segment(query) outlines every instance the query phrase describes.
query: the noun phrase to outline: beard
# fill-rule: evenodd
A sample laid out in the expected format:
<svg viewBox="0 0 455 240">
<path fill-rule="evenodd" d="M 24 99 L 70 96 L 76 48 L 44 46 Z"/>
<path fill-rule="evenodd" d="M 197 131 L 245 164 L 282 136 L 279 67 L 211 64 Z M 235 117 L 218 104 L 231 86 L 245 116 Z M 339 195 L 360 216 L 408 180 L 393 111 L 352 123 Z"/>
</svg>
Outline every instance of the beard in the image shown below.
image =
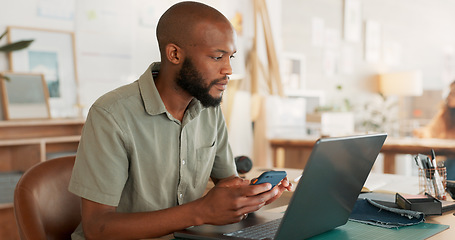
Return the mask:
<svg viewBox="0 0 455 240">
<path fill-rule="evenodd" d="M 177 85 L 194 97 L 199 100 L 204 107 L 214 107 L 219 106 L 222 100 L 222 96 L 218 97 L 218 98 L 211 96 L 209 92 L 213 85 L 214 85 L 221 81 L 225 80 L 225 78 L 220 79 L 216 79 L 212 81 L 206 87 L 204 84 L 205 81 L 202 76 L 193 64 L 189 58 L 185 58 L 176 80 Z"/>
</svg>

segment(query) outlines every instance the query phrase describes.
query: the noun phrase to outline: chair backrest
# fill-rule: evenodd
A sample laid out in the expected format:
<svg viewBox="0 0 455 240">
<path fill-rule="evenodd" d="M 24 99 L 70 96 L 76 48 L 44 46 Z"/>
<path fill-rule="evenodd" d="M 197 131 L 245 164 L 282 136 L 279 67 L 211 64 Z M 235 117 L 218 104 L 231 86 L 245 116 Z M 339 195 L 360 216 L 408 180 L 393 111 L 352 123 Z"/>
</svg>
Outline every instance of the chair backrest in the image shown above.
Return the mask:
<svg viewBox="0 0 455 240">
<path fill-rule="evenodd" d="M 79 197 L 73 194 L 68 191 L 68 186 L 75 160 L 75 156 L 67 156 L 46 161 L 38 164 L 26 171 L 16 186 L 14 197 L 14 211 L 21 239 L 32 239 L 36 240 L 47 239 L 70 239 L 71 234 L 81 221 L 80 205 L 81 201 Z"/>
</svg>

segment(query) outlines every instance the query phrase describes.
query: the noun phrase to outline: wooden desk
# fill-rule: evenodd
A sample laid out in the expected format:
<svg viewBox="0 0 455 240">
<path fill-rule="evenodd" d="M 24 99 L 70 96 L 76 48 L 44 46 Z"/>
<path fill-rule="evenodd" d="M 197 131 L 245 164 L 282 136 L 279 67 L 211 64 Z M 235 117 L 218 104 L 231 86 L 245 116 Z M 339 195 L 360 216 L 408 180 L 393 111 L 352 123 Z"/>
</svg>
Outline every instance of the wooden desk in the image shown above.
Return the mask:
<svg viewBox="0 0 455 240">
<path fill-rule="evenodd" d="M 378 182 L 386 182 L 391 184 L 384 184 L 383 187 L 379 187 L 378 190 L 387 192 L 398 189 L 406 189 L 399 192 L 410 194 L 417 194 L 418 188 L 417 177 L 409 177 L 392 174 L 383 174 L 371 173 L 367 181 L 368 184 L 375 185 L 379 185 Z M 455 221 L 454 210 L 443 214 L 442 216 L 432 216 L 426 217 L 426 222 L 429 223 L 441 224 L 450 226 L 450 228 L 431 237 L 428 239 L 435 240 L 441 240 L 452 239 L 455 234 Z M 263 211 L 282 212 L 292 196 L 292 192 L 284 192 L 281 198 L 277 199 L 275 202 L 260 209 L 259 211 Z M 288 173 L 288 178 L 294 186 L 294 190 L 298 182 L 293 181 L 302 173 L 302 169 L 279 168 L 275 168 L 275 170 L 284 170 Z M 244 176 L 247 179 L 251 179 L 260 175 L 265 169 L 255 168 Z M 155 239 L 165 240 L 174 239 L 172 234 Z M 392 182 L 397 182 L 398 185 L 404 185 L 397 188 L 397 186 L 393 186 Z"/>
<path fill-rule="evenodd" d="M 429 154 L 431 149 L 434 149 L 438 156 L 455 156 L 455 140 L 435 139 L 402 138 L 401 138 L 388 137 L 385 142 L 380 152 L 384 155 L 384 173 L 395 173 L 395 154 L 412 154 L 423 153 Z M 304 167 L 313 147 L 318 137 L 312 136 L 313 137 L 297 138 L 277 138 L 269 140 L 273 153 L 273 162 L 275 167 L 302 168 Z"/>
<path fill-rule="evenodd" d="M 455 211 L 445 212 L 442 216 L 434 216 L 426 217 L 426 222 L 429 223 L 441 224 L 450 226 L 449 229 L 443 231 L 429 238 L 429 239 L 434 240 L 443 240 L 452 239 L 455 235 L 455 216 L 453 215 Z"/>
<path fill-rule="evenodd" d="M 383 192 L 390 192 L 396 190 L 402 193 L 411 194 L 418 194 L 418 177 L 410 177 L 392 174 L 386 174 L 370 173 L 366 184 L 381 186 L 377 188 L 378 191 Z M 429 216 L 425 217 L 427 223 L 441 224 L 450 226 L 449 229 L 443 231 L 427 239 L 436 240 L 441 240 L 452 239 L 455 235 L 455 215 L 454 217 L 455 210 L 452 211 L 446 212 L 440 216 Z M 293 193 L 285 192 L 280 199 L 277 200 L 273 203 L 262 208 L 261 210 L 270 211 L 274 211 L 274 208 L 279 209 L 280 213 L 283 209 L 283 205 L 286 205 L 289 201 Z M 288 178 L 294 186 L 294 190 L 297 184 L 294 180 L 302 173 L 302 169 L 277 168 L 274 170 L 284 170 L 288 173 Z M 254 169 L 245 176 L 248 179 L 253 178 L 261 173 L 261 169 Z"/>
</svg>

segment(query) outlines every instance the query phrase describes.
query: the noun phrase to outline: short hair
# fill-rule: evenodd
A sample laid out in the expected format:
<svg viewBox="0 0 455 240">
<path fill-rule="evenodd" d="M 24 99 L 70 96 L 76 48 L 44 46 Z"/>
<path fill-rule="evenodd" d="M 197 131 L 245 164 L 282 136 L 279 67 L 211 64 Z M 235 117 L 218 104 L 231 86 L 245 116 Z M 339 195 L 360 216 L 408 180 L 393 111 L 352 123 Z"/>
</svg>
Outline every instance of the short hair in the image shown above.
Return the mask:
<svg viewBox="0 0 455 240">
<path fill-rule="evenodd" d="M 170 43 L 173 43 L 179 46 L 182 46 L 193 40 L 192 31 L 197 24 L 203 21 L 217 21 L 226 22 L 230 24 L 228 19 L 220 12 L 214 8 L 199 2 L 186 1 L 178 3 L 170 7 L 161 17 L 158 22 L 156 30 L 156 36 L 158 41 L 160 52 L 163 53 L 166 45 Z"/>
</svg>

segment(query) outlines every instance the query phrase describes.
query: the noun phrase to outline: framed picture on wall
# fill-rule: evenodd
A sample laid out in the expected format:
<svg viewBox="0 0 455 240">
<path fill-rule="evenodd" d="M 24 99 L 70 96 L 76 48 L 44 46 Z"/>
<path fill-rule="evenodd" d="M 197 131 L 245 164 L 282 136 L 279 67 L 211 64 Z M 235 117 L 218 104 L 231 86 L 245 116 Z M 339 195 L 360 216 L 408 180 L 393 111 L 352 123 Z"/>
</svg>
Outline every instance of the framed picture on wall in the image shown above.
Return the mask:
<svg viewBox="0 0 455 240">
<path fill-rule="evenodd" d="M 282 70 L 282 78 L 283 88 L 286 95 L 293 95 L 297 94 L 305 89 L 305 76 L 306 70 L 305 58 L 303 54 L 283 53 L 282 57 L 282 61 L 280 62 Z"/>
<path fill-rule="evenodd" d="M 2 102 L 3 116 L 5 120 L 26 119 L 46 119 L 50 118 L 49 102 L 48 101 L 49 98 L 47 86 L 45 82 L 43 74 L 18 73 L 8 72 L 0 73 L 0 80 L 1 82 L 0 86 L 2 98 Z"/>
<path fill-rule="evenodd" d="M 382 45 L 381 44 L 382 35 L 381 32 L 381 26 L 379 22 L 369 20 L 365 22 L 365 60 L 368 62 L 377 63 L 380 61 Z"/>
<path fill-rule="evenodd" d="M 79 113 L 78 108 L 78 90 L 75 54 L 74 34 L 72 32 L 19 27 L 10 27 L 8 29 L 8 41 L 12 42 L 25 39 L 34 39 L 34 42 L 26 49 L 9 53 L 9 61 L 10 71 L 17 72 L 39 73 L 44 75 L 49 94 L 50 111 L 53 118 L 77 117 Z"/>
<path fill-rule="evenodd" d="M 344 0 L 344 5 L 343 28 L 343 35 L 345 40 L 349 42 L 353 42 L 355 43 L 360 42 L 361 38 L 362 31 L 362 27 L 361 4 L 361 0 Z"/>
</svg>

